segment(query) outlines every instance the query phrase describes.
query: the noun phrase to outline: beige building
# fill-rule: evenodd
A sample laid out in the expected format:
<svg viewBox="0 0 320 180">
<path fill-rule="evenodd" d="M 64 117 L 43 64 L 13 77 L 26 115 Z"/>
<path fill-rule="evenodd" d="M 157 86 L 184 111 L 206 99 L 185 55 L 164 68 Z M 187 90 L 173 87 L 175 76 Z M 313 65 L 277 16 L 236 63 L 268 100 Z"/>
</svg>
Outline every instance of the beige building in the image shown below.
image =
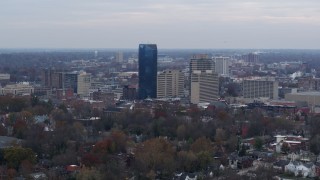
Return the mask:
<svg viewBox="0 0 320 180">
<path fill-rule="evenodd" d="M 278 99 L 278 82 L 273 78 L 260 78 L 256 79 L 247 79 L 243 80 L 242 86 L 243 96 L 245 98 L 261 98 Z"/>
<path fill-rule="evenodd" d="M 319 106 L 320 106 L 320 92 L 316 91 L 310 91 L 308 92 L 298 92 L 285 94 L 285 100 L 289 101 L 302 102 L 307 102 L 308 106 L 312 107 Z"/>
<path fill-rule="evenodd" d="M 123 52 L 117 52 L 116 55 L 116 62 L 121 62 L 119 63 L 123 62 L 124 58 L 123 57 Z"/>
<path fill-rule="evenodd" d="M 191 103 L 195 104 L 207 102 L 209 103 L 218 99 L 219 97 L 219 81 L 218 74 L 217 74 L 211 70 L 206 70 L 205 72 L 197 71 L 193 71 L 193 73 L 191 73 L 191 94 L 190 99 Z"/>
<path fill-rule="evenodd" d="M 6 74 L 0 73 L 0 81 L 3 80 L 8 80 L 9 82 L 10 78 L 10 74 Z"/>
<path fill-rule="evenodd" d="M 178 70 L 166 70 L 157 74 L 157 98 L 163 98 L 180 97 L 184 95 L 184 74 L 182 71 Z"/>
<path fill-rule="evenodd" d="M 1 94 L 4 95 L 10 94 L 15 95 L 29 95 L 33 93 L 34 91 L 34 87 L 30 85 L 28 84 L 30 83 L 21 83 L 17 84 L 13 84 L 7 85 L 5 87 L 1 88 Z"/>
<path fill-rule="evenodd" d="M 91 75 L 90 73 L 82 72 L 79 75 L 78 73 L 77 82 L 77 94 L 81 96 L 89 96 L 89 91 L 91 84 Z"/>
<path fill-rule="evenodd" d="M 213 60 L 214 58 L 215 66 L 215 72 L 219 74 L 219 75 L 228 76 L 229 74 L 229 57 L 214 57 Z"/>
</svg>

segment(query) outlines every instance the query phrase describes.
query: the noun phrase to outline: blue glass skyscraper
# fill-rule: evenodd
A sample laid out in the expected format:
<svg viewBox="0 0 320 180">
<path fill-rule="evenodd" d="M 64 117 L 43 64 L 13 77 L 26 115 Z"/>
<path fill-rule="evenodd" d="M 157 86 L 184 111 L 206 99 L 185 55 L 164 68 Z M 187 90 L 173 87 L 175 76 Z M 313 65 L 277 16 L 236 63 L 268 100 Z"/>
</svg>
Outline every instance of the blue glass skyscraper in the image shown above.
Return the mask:
<svg viewBox="0 0 320 180">
<path fill-rule="evenodd" d="M 157 48 L 156 44 L 140 44 L 139 47 L 139 89 L 138 91 L 139 99 L 154 98 L 156 98 L 157 92 Z"/>
</svg>

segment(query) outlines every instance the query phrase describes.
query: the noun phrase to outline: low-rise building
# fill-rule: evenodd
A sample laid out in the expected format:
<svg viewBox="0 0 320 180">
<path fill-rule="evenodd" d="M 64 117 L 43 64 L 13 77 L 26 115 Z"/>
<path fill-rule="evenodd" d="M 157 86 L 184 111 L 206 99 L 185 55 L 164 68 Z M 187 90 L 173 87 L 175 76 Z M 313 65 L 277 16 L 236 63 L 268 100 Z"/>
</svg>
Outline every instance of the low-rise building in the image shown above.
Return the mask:
<svg viewBox="0 0 320 180">
<path fill-rule="evenodd" d="M 278 82 L 273 78 L 259 78 L 255 79 L 247 79 L 243 80 L 242 87 L 243 97 L 246 98 L 261 98 L 278 99 Z"/>
<path fill-rule="evenodd" d="M 320 92 L 316 91 L 310 91 L 308 92 L 301 92 L 289 93 L 285 95 L 285 100 L 299 102 L 307 102 L 308 106 L 311 107 L 319 106 L 320 104 Z"/>
<path fill-rule="evenodd" d="M 19 84 L 14 84 L 6 85 L 5 87 L 1 88 L 1 94 L 4 95 L 10 94 L 15 95 L 29 95 L 33 93 L 34 93 L 34 87 L 32 86 L 28 83 L 17 83 Z"/>
</svg>

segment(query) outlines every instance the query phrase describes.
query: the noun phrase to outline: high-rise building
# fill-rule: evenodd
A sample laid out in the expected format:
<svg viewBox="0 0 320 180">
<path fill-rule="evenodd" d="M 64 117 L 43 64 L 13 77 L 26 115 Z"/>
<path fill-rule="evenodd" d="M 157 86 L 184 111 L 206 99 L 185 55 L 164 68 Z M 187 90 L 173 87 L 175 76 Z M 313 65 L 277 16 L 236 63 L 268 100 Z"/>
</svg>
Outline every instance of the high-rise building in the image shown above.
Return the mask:
<svg viewBox="0 0 320 180">
<path fill-rule="evenodd" d="M 216 73 L 211 70 L 208 70 L 204 72 L 200 71 L 194 71 L 191 75 L 191 94 L 190 99 L 191 103 L 195 104 L 200 103 L 209 103 L 218 99 L 219 97 L 219 78 L 217 73 Z"/>
<path fill-rule="evenodd" d="M 189 94 L 191 97 L 191 85 L 192 73 L 195 71 L 205 72 L 208 70 L 216 71 L 215 70 L 215 64 L 213 60 L 206 54 L 196 54 L 191 57 L 189 67 L 189 72 L 190 72 L 188 81 L 187 88 L 189 90 Z"/>
<path fill-rule="evenodd" d="M 134 85 L 125 85 L 123 88 L 123 97 L 121 97 L 125 100 L 135 100 L 137 95 L 136 88 Z"/>
<path fill-rule="evenodd" d="M 123 52 L 117 52 L 116 55 L 116 62 L 120 62 L 119 63 L 123 62 Z"/>
<path fill-rule="evenodd" d="M 69 88 L 73 90 L 74 93 L 77 93 L 78 91 L 78 73 L 76 72 L 72 72 L 68 73 L 65 73 L 63 79 L 63 89 L 69 89 Z"/>
<path fill-rule="evenodd" d="M 244 80 L 242 84 L 243 97 L 246 98 L 259 98 L 263 97 L 264 98 L 277 99 L 278 97 L 278 83 L 274 78 L 266 77 L 268 78 L 249 79 Z"/>
<path fill-rule="evenodd" d="M 157 48 L 156 44 L 140 44 L 139 47 L 139 86 L 138 93 L 139 99 L 154 98 L 158 97 L 157 96 Z"/>
<path fill-rule="evenodd" d="M 215 72 L 219 74 L 219 75 L 228 76 L 229 74 L 229 58 L 227 57 L 214 57 L 215 65 Z"/>
<path fill-rule="evenodd" d="M 82 72 L 78 74 L 77 83 L 77 94 L 81 96 L 87 96 L 89 95 L 89 91 L 91 84 L 91 75 L 90 73 Z"/>
<path fill-rule="evenodd" d="M 52 88 L 61 89 L 63 88 L 64 78 L 64 72 L 54 72 L 52 75 L 52 85 L 51 83 L 52 87 L 51 85 Z"/>
<path fill-rule="evenodd" d="M 180 70 L 165 70 L 165 71 L 158 73 L 157 80 L 157 98 L 163 98 L 178 97 L 182 97 L 184 93 L 184 73 Z"/>
<path fill-rule="evenodd" d="M 257 53 L 250 53 L 248 54 L 242 56 L 242 57 L 246 62 L 253 63 L 258 63 L 259 61 L 259 54 Z"/>
<path fill-rule="evenodd" d="M 47 87 L 51 87 L 52 85 L 52 75 L 54 74 L 54 70 L 50 68 L 45 68 L 47 69 L 42 69 L 41 74 L 41 80 L 42 86 Z"/>
<path fill-rule="evenodd" d="M 200 71 L 205 72 L 207 70 L 215 70 L 215 65 L 214 61 L 210 58 L 209 58 L 207 54 L 199 54 L 192 56 L 192 58 L 190 60 L 190 64 L 189 69 L 190 67 L 190 73 L 192 73 L 194 71 Z"/>
</svg>

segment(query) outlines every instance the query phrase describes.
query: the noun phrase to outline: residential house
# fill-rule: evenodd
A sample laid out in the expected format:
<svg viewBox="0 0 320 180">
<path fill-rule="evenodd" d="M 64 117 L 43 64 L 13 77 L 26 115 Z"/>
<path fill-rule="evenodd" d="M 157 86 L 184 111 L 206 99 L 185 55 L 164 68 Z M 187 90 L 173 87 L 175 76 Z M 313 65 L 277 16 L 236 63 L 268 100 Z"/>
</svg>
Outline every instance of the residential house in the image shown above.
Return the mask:
<svg viewBox="0 0 320 180">
<path fill-rule="evenodd" d="M 285 166 L 285 172 L 292 173 L 296 176 L 309 177 L 314 177 L 314 172 L 315 168 L 313 163 L 303 163 L 296 161 L 290 161 L 290 163 L 289 164 Z"/>
<path fill-rule="evenodd" d="M 253 161 L 254 159 L 250 156 L 240 156 L 236 153 L 238 152 L 233 152 L 235 153 L 231 153 L 228 159 L 229 159 L 229 167 L 231 167 L 233 169 L 240 169 L 247 168 L 253 166 Z"/>
<path fill-rule="evenodd" d="M 279 172 L 282 173 L 286 172 L 285 171 L 285 166 L 286 166 L 291 162 L 287 160 L 279 160 L 273 163 L 273 169 L 274 169 Z"/>
</svg>

